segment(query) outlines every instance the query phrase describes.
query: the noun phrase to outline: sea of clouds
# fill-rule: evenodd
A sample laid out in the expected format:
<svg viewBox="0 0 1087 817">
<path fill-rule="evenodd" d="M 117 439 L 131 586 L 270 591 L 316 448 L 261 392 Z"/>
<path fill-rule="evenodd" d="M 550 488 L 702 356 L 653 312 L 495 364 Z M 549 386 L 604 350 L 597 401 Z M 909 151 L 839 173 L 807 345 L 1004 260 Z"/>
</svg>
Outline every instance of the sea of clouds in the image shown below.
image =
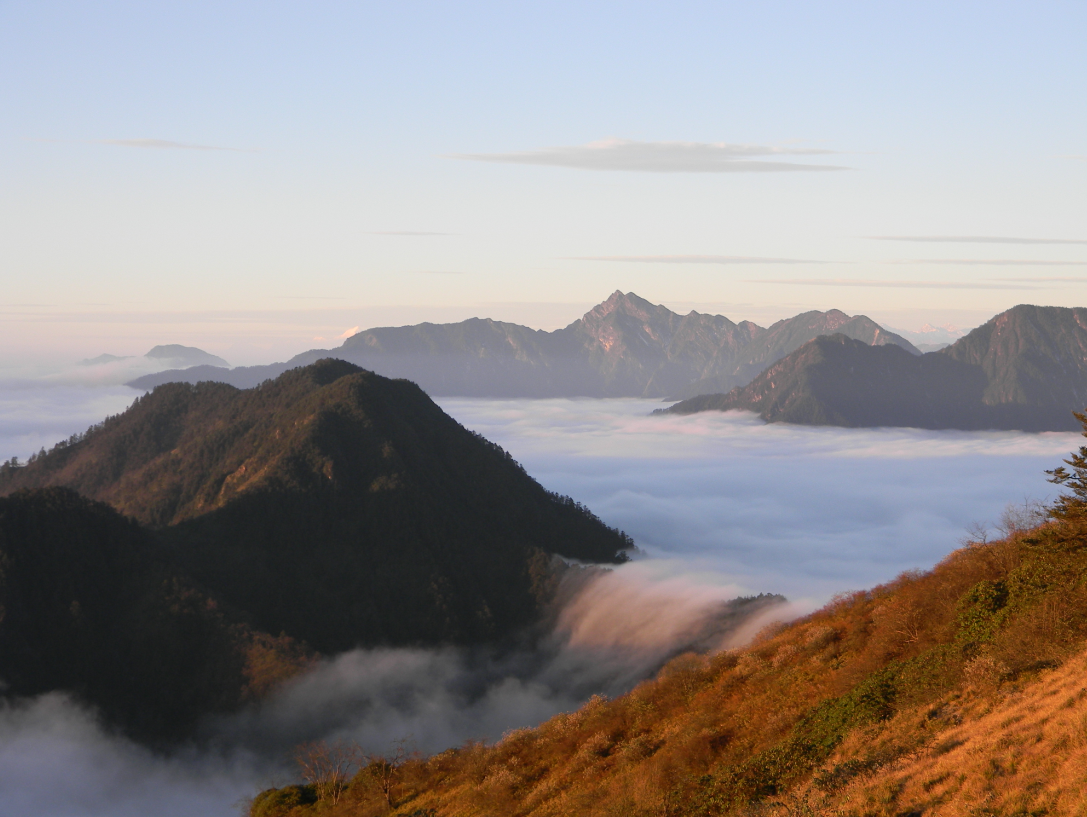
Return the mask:
<svg viewBox="0 0 1087 817">
<path fill-rule="evenodd" d="M 502 445 L 546 487 L 572 496 L 633 537 L 641 551 L 632 562 L 613 570 L 574 569 L 551 631 L 530 650 L 399 649 L 361 650 L 330 657 L 254 709 L 204 724 L 202 740 L 165 758 L 108 732 L 89 711 L 62 695 L 50 695 L 0 708 L 0 817 L 30 813 L 46 815 L 232 815 L 258 790 L 294 779 L 289 750 L 301 740 L 355 740 L 369 752 L 386 752 L 400 738 L 426 753 L 474 739 L 489 740 L 576 707 L 593 693 L 620 694 L 688 645 L 712 649 L 737 645 L 773 618 L 787 618 L 814 609 L 835 593 L 888 581 L 904 570 L 930 567 L 958 545 L 970 524 L 996 521 L 1008 504 L 1053 496 L 1043 474 L 1082 441 L 1074 434 L 810 428 L 763 424 L 752 415 L 711 413 L 684 417 L 648 416 L 660 403 L 643 400 L 488 400 L 443 398 L 440 405 L 463 424 Z M 0 457 L 21 456 L 63 439 L 131 403 L 136 393 L 114 384 L 25 381 L 0 391 Z M 729 614 L 728 600 L 760 592 L 785 594 L 791 601 L 746 617 Z"/>
</svg>

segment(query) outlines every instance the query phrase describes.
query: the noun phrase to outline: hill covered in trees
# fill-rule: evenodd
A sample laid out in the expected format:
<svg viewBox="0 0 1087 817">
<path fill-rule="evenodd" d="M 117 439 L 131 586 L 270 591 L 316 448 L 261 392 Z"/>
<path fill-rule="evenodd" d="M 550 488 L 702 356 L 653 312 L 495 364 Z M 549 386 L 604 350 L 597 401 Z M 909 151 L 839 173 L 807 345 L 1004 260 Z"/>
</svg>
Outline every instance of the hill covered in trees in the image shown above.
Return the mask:
<svg viewBox="0 0 1087 817">
<path fill-rule="evenodd" d="M 342 361 L 327 360 L 289 372 L 250 391 L 218 383 L 166 385 L 139 399 L 131 408 L 23 465 L 0 468 L 0 494 L 61 485 L 108 504 L 146 527 L 171 564 L 221 603 L 243 612 L 256 630 L 285 634 L 327 654 L 358 646 L 492 641 L 512 634 L 535 621 L 552 593 L 554 555 L 594 562 L 619 562 L 632 542 L 572 500 L 547 492 L 501 449 L 457 424 L 411 382 L 389 380 Z"/>
<path fill-rule="evenodd" d="M 1087 446 L 1054 476 L 1073 491 L 1048 510 L 1007 514 L 999 541 L 973 541 L 927 572 L 910 572 L 883 586 L 839 596 L 824 608 L 791 624 L 765 630 L 747 647 L 711 655 L 689 653 L 673 659 L 655 679 L 614 700 L 601 699 L 535 727 L 510 733 L 492 747 L 472 743 L 426 758 L 381 753 L 386 747 L 371 748 L 352 777 L 345 747 L 305 747 L 300 768 L 308 783 L 263 791 L 251 802 L 251 817 L 479 815 L 670 817 L 771 814 L 894 817 L 943 813 L 989 815 L 1076 815 L 1087 798 L 1087 690 Z"/>
<path fill-rule="evenodd" d="M 870 344 L 894 344 L 917 354 L 912 344 L 863 316 L 851 317 L 837 310 L 808 312 L 763 328 L 749 321 L 735 323 L 726 317 L 692 312 L 682 316 L 630 293 L 617 292 L 565 328 L 549 333 L 510 323 L 476 318 L 458 323 L 375 328 L 356 333 L 335 350 L 310 350 L 285 363 L 228 369 L 206 366 L 162 372 L 135 379 L 128 385 L 145 390 L 172 381 L 195 383 L 207 379 L 249 388 L 288 369 L 326 357 L 343 359 L 388 376 L 411 379 L 430 394 L 497 397 L 679 397 L 723 390 L 747 383 L 766 366 L 819 335 L 837 332 Z"/>
<path fill-rule="evenodd" d="M 663 412 L 685 414 L 702 411 L 741 409 L 757 412 L 765 421 L 848 426 L 903 426 L 964 429 L 1071 430 L 1078 426 L 1072 414 L 1087 404 L 1087 310 L 1021 305 L 1001 314 L 944 349 L 915 357 L 890 346 L 870 346 L 839 335 L 814 339 L 771 366 L 746 386 L 724 394 L 705 394 L 679 402 Z"/>
<path fill-rule="evenodd" d="M 153 742 L 181 737 L 205 714 L 228 711 L 257 698 L 279 681 L 308 665 L 310 653 L 289 637 L 275 637 L 252 629 L 241 616 L 226 609 L 184 575 L 150 533 L 106 505 L 88 500 L 67 489 L 52 488 L 0 497 L 0 672 L 6 696 L 31 696 L 60 689 L 98 707 L 106 718 L 137 738 Z"/>
</svg>

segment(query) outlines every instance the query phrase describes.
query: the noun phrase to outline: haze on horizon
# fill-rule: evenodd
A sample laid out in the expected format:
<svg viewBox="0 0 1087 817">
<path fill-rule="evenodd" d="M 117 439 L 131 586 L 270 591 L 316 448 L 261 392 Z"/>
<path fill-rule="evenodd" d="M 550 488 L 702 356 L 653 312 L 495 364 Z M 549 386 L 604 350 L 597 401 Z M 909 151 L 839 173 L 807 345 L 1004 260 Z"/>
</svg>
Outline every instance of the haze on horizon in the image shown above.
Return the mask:
<svg viewBox="0 0 1087 817">
<path fill-rule="evenodd" d="M 0 5 L 0 241 L 3 245 L 2 364 L 136 354 L 162 342 L 197 346 L 237 364 L 267 363 L 315 346 L 334 346 L 350 328 L 491 316 L 549 330 L 567 324 L 618 288 L 681 312 L 693 309 L 767 323 L 807 310 L 836 308 L 903 329 L 952 322 L 968 328 L 1017 303 L 1082 306 L 1087 270 L 1085 216 L 1087 56 L 1078 41 L 1087 19 L 1083 4 L 708 4 L 435 4 L 227 5 L 204 2 L 153 8 L 135 2 L 39 4 L 21 0 Z"/>
</svg>

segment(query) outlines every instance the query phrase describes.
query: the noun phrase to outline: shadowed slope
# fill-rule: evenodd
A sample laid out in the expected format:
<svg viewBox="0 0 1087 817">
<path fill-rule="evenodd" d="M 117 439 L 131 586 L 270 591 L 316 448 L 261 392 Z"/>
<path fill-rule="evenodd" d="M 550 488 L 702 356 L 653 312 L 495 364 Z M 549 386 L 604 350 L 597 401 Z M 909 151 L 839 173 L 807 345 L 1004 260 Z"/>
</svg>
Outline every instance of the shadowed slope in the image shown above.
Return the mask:
<svg viewBox="0 0 1087 817">
<path fill-rule="evenodd" d="M 60 446 L 25 467 L 0 471 L 0 492 L 49 485 L 68 486 L 157 528 L 181 565 L 228 602 L 252 614 L 259 627 L 300 637 L 324 652 L 360 645 L 483 640 L 508 634 L 533 620 L 549 591 L 551 553 L 589 561 L 619 561 L 630 542 L 573 501 L 547 492 L 501 449 L 460 426 L 411 382 L 391 381 L 344 362 L 328 360 L 286 374 L 247 392 L 219 383 L 171 384 L 160 388 L 71 445 Z"/>
<path fill-rule="evenodd" d="M 895 346 L 872 347 L 841 335 L 818 337 L 762 373 L 747 386 L 726 394 L 703 395 L 686 400 L 659 413 L 689 414 L 709 410 L 744 410 L 757 412 L 765 421 L 853 427 L 906 425 L 927 428 L 987 428 L 993 422 L 992 413 L 981 401 L 986 379 L 978 367 L 934 355 L 914 356 Z"/>
<path fill-rule="evenodd" d="M 1087 310 L 1051 307 L 1019 306 L 999 315 L 943 350 L 915 357 L 888 346 L 868 346 L 839 336 L 816 339 L 774 364 L 746 386 L 725 394 L 703 395 L 681 402 L 664 411 L 685 414 L 699 411 L 740 409 L 755 411 L 768 422 L 853 426 L 910 426 L 926 428 L 1048 430 L 1072 430 L 1078 426 L 1072 414 L 1087 404 Z"/>
<path fill-rule="evenodd" d="M 29 696 L 62 689 L 99 708 L 108 720 L 139 739 L 156 741 L 184 736 L 202 714 L 233 709 L 306 665 L 306 653 L 288 638 L 277 639 L 250 629 L 187 579 L 151 535 L 104 504 L 91 502 L 66 489 L 52 488 L 0 498 L 0 672 L 5 694 Z"/>
</svg>

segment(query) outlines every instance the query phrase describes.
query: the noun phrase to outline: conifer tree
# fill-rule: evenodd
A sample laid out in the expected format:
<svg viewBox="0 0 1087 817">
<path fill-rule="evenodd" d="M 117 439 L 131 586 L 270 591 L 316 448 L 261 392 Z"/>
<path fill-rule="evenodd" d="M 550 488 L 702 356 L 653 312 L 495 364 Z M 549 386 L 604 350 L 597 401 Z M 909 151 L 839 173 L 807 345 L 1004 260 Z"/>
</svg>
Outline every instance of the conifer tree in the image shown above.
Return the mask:
<svg viewBox="0 0 1087 817">
<path fill-rule="evenodd" d="M 1068 519 L 1082 517 L 1087 514 L 1087 444 L 1072 453 L 1069 459 L 1064 460 L 1065 465 L 1072 469 L 1063 466 L 1044 472 L 1050 475 L 1049 482 L 1068 488 L 1072 493 L 1059 496 L 1049 511 L 1050 515 L 1057 519 Z M 1087 438 L 1087 410 L 1083 413 L 1074 412 L 1074 415 L 1083 427 L 1082 435 Z"/>
</svg>

